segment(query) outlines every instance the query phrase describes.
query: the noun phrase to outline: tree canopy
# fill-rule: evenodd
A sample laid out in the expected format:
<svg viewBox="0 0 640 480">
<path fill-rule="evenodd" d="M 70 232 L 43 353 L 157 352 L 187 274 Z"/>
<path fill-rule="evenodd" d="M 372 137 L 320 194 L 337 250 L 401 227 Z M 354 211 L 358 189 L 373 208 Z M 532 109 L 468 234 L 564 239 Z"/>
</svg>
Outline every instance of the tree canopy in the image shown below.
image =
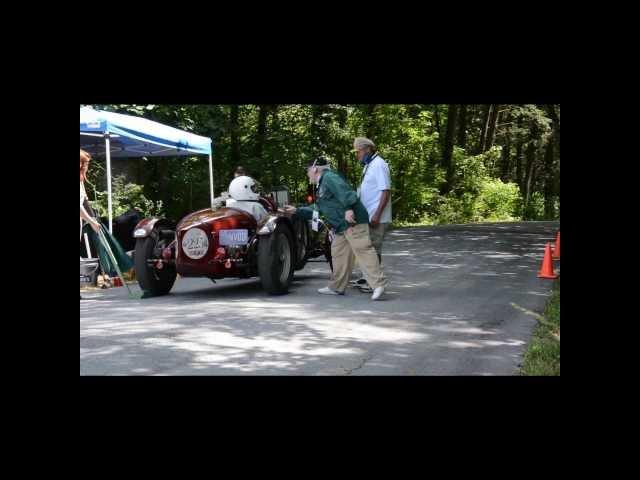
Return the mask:
<svg viewBox="0 0 640 480">
<path fill-rule="evenodd" d="M 354 187 L 358 185 L 362 169 L 352 151 L 353 138 L 364 135 L 372 139 L 391 170 L 394 223 L 458 223 L 482 221 L 559 219 L 560 105 L 353 104 L 136 105 L 90 105 L 100 109 L 141 116 L 212 138 L 216 193 L 226 190 L 236 166 L 241 165 L 267 189 L 281 185 L 288 186 L 294 203 L 302 203 L 309 189 L 303 166 L 308 159 L 323 153 Z M 209 206 L 209 184 L 208 163 L 201 157 L 178 157 L 174 158 L 129 159 L 127 174 L 114 180 L 115 216 L 132 206 L 148 214 L 161 214 L 177 220 L 191 211 Z M 88 184 L 89 196 L 102 215 L 106 213 L 104 158 L 97 158 L 92 164 Z"/>
</svg>

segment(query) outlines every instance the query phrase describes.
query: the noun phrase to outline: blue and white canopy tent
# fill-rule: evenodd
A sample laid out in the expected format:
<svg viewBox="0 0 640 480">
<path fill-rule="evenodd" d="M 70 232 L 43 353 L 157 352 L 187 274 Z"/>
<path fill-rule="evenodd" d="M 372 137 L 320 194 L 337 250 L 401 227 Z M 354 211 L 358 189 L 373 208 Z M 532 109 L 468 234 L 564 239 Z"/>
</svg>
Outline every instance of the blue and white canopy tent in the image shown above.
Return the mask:
<svg viewBox="0 0 640 480">
<path fill-rule="evenodd" d="M 200 136 L 155 122 L 144 118 L 97 110 L 83 106 L 80 110 L 80 147 L 93 155 L 106 155 L 106 161 L 109 217 L 109 229 L 112 233 L 111 157 L 118 158 L 208 155 L 209 160 L 210 188 L 211 202 L 213 203 L 214 193 L 212 151 L 210 138 Z"/>
</svg>

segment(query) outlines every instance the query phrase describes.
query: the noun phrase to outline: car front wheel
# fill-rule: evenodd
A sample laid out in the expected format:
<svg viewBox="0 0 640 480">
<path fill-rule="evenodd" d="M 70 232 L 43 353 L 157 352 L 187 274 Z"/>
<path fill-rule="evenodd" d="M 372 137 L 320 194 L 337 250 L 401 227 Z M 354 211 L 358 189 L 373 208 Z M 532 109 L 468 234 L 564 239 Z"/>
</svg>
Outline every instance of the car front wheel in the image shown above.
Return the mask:
<svg viewBox="0 0 640 480">
<path fill-rule="evenodd" d="M 170 265 L 164 264 L 162 269 L 157 269 L 150 260 L 155 260 L 159 259 L 159 251 L 166 246 L 167 241 L 162 239 L 158 240 L 159 236 L 151 235 L 145 238 L 139 238 L 136 242 L 134 257 L 134 265 L 137 280 L 142 290 L 155 296 L 164 295 L 170 291 L 175 281 L 177 274 L 175 265 Z"/>
<path fill-rule="evenodd" d="M 278 225 L 271 235 L 267 237 L 261 238 L 258 244 L 258 271 L 263 288 L 270 294 L 279 295 L 287 293 L 293 277 L 294 269 L 294 265 L 292 252 L 293 240 L 290 231 L 286 226 Z"/>
</svg>

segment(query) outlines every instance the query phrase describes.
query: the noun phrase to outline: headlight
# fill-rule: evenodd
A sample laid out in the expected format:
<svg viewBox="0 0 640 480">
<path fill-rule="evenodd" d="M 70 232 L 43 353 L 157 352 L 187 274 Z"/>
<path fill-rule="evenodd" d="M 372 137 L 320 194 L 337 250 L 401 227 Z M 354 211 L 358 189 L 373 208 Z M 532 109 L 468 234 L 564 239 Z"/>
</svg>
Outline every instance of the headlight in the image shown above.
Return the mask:
<svg viewBox="0 0 640 480">
<path fill-rule="evenodd" d="M 134 238 L 138 238 L 145 237 L 146 235 L 146 230 L 144 229 L 136 229 L 134 232 Z"/>
<path fill-rule="evenodd" d="M 275 229 L 277 224 L 276 223 L 276 218 L 272 217 L 262 226 L 258 232 L 259 235 L 269 234 L 273 232 Z"/>
</svg>

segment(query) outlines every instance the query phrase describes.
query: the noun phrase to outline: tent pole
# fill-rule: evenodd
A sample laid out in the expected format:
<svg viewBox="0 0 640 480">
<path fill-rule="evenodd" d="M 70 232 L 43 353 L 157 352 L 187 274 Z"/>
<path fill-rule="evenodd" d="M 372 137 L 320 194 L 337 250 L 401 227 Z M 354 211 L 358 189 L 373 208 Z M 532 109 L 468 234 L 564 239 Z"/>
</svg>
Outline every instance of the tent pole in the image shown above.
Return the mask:
<svg viewBox="0 0 640 480">
<path fill-rule="evenodd" d="M 112 233 L 112 193 L 111 170 L 110 140 L 109 132 L 105 132 L 104 136 L 105 140 L 105 145 L 107 177 L 108 199 L 108 220 L 109 232 Z"/>
<path fill-rule="evenodd" d="M 213 169 L 212 154 L 209 154 L 209 163 L 210 183 L 210 188 L 211 204 L 211 208 L 213 208 L 214 196 L 214 192 L 213 173 Z"/>
<path fill-rule="evenodd" d="M 90 247 L 88 239 L 87 233 L 82 234 L 84 235 L 85 245 L 87 254 L 87 258 L 92 258 Z"/>
</svg>

